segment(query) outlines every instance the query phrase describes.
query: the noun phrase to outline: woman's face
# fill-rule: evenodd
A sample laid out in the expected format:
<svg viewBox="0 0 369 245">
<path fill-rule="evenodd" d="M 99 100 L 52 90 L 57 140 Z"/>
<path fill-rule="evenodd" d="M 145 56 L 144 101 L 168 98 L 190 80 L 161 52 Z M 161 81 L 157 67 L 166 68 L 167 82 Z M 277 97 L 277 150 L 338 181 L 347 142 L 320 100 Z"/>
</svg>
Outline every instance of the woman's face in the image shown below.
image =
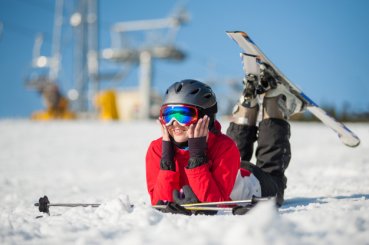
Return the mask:
<svg viewBox="0 0 369 245">
<path fill-rule="evenodd" d="M 187 136 L 188 128 L 190 128 L 186 126 L 182 126 L 176 121 L 174 121 L 171 125 L 167 126 L 168 133 L 171 135 L 176 142 L 180 143 L 188 141 L 188 134 Z"/>
</svg>

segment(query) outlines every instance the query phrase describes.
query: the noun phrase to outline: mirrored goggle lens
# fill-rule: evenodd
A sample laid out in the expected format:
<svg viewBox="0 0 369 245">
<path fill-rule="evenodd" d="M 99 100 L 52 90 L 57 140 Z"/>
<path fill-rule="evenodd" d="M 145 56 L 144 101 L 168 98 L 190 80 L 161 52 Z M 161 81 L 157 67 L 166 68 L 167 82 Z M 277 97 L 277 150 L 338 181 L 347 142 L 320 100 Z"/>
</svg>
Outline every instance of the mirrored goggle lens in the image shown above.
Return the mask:
<svg viewBox="0 0 369 245">
<path fill-rule="evenodd" d="M 161 115 L 162 119 L 166 125 L 170 124 L 175 120 L 182 125 L 188 126 L 189 125 L 197 121 L 197 115 L 198 117 L 197 109 L 193 107 L 183 106 L 173 105 L 175 106 L 167 106 L 163 108 L 162 107 Z"/>
</svg>

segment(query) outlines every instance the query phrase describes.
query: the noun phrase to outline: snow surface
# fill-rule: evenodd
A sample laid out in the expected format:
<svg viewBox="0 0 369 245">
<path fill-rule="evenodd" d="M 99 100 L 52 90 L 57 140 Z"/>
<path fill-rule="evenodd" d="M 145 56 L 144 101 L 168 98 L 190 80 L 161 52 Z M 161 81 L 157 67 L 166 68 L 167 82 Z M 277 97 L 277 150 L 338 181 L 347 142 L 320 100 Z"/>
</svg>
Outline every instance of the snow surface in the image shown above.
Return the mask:
<svg viewBox="0 0 369 245">
<path fill-rule="evenodd" d="M 321 124 L 292 123 L 292 160 L 287 171 L 288 185 L 285 196 L 287 200 L 284 206 L 277 212 L 271 203 L 262 203 L 245 216 L 233 216 L 225 213 L 214 216 L 184 216 L 160 213 L 150 207 L 145 182 L 145 167 L 144 160 L 147 147 L 151 140 L 160 136 L 160 131 L 156 122 L 120 123 L 105 123 L 89 121 L 41 123 L 24 120 L 0 120 L 0 244 L 186 244 L 369 244 L 369 124 L 356 124 L 348 125 L 363 140 L 358 148 L 349 148 L 343 145 L 330 130 Z M 103 203 L 99 208 L 86 207 L 70 208 L 50 207 L 51 217 L 41 214 L 33 204 L 45 193 L 53 203 L 64 202 Z M 225 120 L 222 124 L 224 132 L 228 124 Z"/>
</svg>

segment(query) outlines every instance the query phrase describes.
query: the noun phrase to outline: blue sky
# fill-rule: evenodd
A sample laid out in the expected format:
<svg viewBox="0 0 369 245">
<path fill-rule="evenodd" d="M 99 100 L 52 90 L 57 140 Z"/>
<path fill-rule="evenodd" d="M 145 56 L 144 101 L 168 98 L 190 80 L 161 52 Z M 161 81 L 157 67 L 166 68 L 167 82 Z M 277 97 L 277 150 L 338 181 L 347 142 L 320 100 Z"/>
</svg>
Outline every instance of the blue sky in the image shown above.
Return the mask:
<svg viewBox="0 0 369 245">
<path fill-rule="evenodd" d="M 280 69 L 309 96 L 317 103 L 341 106 L 347 102 L 353 111 L 369 111 L 369 58 L 369 0 L 326 0 L 298 1 L 294 0 L 264 1 L 231 0 L 225 1 L 191 1 L 183 2 L 191 16 L 191 20 L 179 32 L 176 43 L 188 54 L 188 58 L 183 62 L 156 61 L 154 65 L 154 87 L 161 93 L 174 81 L 186 78 L 194 78 L 209 81 L 218 81 L 214 84 L 220 105 L 224 96 L 230 96 L 229 85 L 220 83 L 228 79 L 239 79 L 240 83 L 243 75 L 239 57 L 240 49 L 224 33 L 228 30 L 241 30 L 247 32 L 259 46 Z M 44 32 L 46 39 L 41 52 L 45 55 L 50 55 L 54 12 L 54 1 L 42 0 L 0 0 L 0 21 L 3 27 L 0 31 L 0 118 L 27 117 L 34 111 L 42 108 L 41 99 L 37 93 L 26 89 L 24 85 L 24 79 L 32 70 L 31 66 L 32 52 L 35 37 L 38 32 Z M 132 1 L 100 0 L 100 48 L 108 48 L 110 44 L 109 28 L 115 22 L 133 20 L 162 18 L 167 16 L 178 6 L 176 1 L 163 0 L 159 1 L 141 0 Z M 73 44 L 70 30 L 66 28 L 63 39 L 63 66 L 60 76 L 61 86 L 64 92 L 71 88 L 73 81 L 71 61 L 71 48 Z M 117 82 L 105 82 L 103 87 L 136 87 L 138 70 L 134 69 L 126 80 Z M 102 69 L 113 69 L 111 65 L 103 64 Z"/>
</svg>

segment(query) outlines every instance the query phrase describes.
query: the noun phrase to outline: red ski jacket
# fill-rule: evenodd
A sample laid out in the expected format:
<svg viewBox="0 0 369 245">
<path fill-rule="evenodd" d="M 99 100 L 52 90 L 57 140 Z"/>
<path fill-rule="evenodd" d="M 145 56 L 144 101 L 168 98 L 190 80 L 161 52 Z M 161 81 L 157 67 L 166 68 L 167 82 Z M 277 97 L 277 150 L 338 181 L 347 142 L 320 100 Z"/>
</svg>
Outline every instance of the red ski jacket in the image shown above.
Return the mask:
<svg viewBox="0 0 369 245">
<path fill-rule="evenodd" d="M 226 201 L 231 200 L 230 195 L 232 191 L 240 165 L 240 154 L 236 145 L 232 139 L 221 133 L 221 125 L 216 120 L 215 126 L 219 133 L 215 134 L 210 131 L 207 144 L 207 154 L 208 162 L 198 167 L 191 169 L 186 168 L 189 158 L 189 151 L 175 147 L 175 152 L 174 161 L 176 165 L 176 171 L 164 170 L 160 170 L 160 165 L 162 150 L 162 138 L 152 141 L 148 149 L 146 157 L 146 171 L 147 187 L 151 198 L 151 202 L 154 206 L 159 200 L 168 201 L 173 201 L 172 194 L 174 189 L 180 190 L 185 184 L 190 186 L 200 202 Z"/>
</svg>

